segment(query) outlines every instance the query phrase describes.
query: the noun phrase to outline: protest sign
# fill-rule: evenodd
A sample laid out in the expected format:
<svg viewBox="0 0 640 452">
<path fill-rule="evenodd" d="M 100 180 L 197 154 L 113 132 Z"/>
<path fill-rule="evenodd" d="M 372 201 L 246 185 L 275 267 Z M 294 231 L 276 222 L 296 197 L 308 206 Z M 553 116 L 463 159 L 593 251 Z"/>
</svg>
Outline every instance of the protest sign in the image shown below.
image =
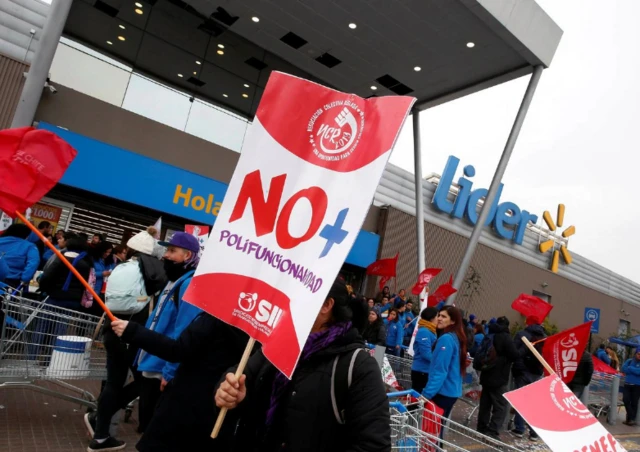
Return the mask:
<svg viewBox="0 0 640 452">
<path fill-rule="evenodd" d="M 625 452 L 625 450 L 563 382 L 558 375 L 551 375 L 536 382 L 503 395 L 553 451 L 606 451 Z"/>
<path fill-rule="evenodd" d="M 209 237 L 210 228 L 209 226 L 193 225 L 185 225 L 185 232 L 194 236 L 198 241 L 200 248 L 199 256 L 201 256 L 204 251 L 207 242 Z"/>
<path fill-rule="evenodd" d="M 542 356 L 545 360 L 561 378 L 563 382 L 568 383 L 572 380 L 588 342 L 592 322 L 588 322 L 556 334 L 545 339 Z"/>
<path fill-rule="evenodd" d="M 374 193 L 402 125 L 415 99 L 407 97 L 378 97 L 366 99 L 343 93 L 282 73 L 272 72 L 254 120 L 246 136 L 238 163 L 200 263 L 184 298 L 214 316 L 247 332 L 253 339 L 261 342 L 264 355 L 286 376 L 291 377 L 315 319 L 337 274 L 353 244 L 371 204 Z M 210 297 L 213 289 L 217 297 Z"/>
</svg>

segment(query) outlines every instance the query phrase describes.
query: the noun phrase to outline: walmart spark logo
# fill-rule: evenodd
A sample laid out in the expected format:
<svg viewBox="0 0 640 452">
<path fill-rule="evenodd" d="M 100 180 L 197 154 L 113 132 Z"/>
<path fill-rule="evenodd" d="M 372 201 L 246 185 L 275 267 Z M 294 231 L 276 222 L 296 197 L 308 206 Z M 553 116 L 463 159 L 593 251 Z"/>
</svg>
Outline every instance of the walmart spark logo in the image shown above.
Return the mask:
<svg viewBox="0 0 640 452">
<path fill-rule="evenodd" d="M 546 253 L 550 250 L 554 250 L 550 269 L 553 273 L 558 273 L 560 254 L 567 265 L 572 264 L 572 257 L 567 247 L 569 237 L 575 234 L 576 230 L 574 225 L 567 227 L 559 236 L 555 231 L 563 226 L 565 210 L 565 204 L 559 204 L 558 206 L 556 222 L 554 222 L 549 211 L 544 211 L 543 218 L 550 232 L 545 236 L 548 239 L 539 244 L 539 249 L 541 253 Z"/>
</svg>

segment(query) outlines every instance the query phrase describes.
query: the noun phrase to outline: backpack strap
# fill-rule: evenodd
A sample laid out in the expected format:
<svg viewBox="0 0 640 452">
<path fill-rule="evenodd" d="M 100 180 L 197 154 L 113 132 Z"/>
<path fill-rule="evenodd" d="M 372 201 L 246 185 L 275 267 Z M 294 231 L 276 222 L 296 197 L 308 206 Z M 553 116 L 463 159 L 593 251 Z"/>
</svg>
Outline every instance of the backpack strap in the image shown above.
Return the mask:
<svg viewBox="0 0 640 452">
<path fill-rule="evenodd" d="M 345 412 L 345 404 L 352 381 L 353 371 L 358 354 L 364 350 L 361 347 L 351 352 L 336 356 L 333 363 L 331 379 L 331 398 L 333 410 L 338 424 L 343 425 L 346 423 Z"/>
<path fill-rule="evenodd" d="M 180 289 L 183 283 L 194 276 L 195 270 L 191 270 L 185 274 L 177 280 L 175 284 L 172 288 L 169 294 L 167 294 L 167 297 L 171 297 L 176 308 L 176 311 L 179 307 L 180 301 Z"/>
</svg>

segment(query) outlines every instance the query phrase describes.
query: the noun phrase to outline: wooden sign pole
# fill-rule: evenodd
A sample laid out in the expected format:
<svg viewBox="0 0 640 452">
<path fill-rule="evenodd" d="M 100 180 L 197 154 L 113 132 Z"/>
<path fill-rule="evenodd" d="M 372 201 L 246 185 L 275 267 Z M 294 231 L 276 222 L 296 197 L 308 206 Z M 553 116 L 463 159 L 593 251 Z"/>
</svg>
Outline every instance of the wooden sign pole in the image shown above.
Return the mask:
<svg viewBox="0 0 640 452">
<path fill-rule="evenodd" d="M 535 348 L 533 344 L 525 337 L 523 335 L 522 340 L 525 344 L 527 347 L 549 373 L 551 375 L 557 374 L 554 370 L 546 361 Z"/>
</svg>

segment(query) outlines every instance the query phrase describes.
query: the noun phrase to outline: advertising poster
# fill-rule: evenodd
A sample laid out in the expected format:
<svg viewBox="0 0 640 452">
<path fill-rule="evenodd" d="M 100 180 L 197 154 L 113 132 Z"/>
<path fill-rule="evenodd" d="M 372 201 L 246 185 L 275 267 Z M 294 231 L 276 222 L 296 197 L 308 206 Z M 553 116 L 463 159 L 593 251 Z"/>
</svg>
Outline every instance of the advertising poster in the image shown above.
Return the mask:
<svg viewBox="0 0 640 452">
<path fill-rule="evenodd" d="M 27 210 L 27 217 L 36 227 L 43 221 L 48 221 L 53 227 L 53 232 L 57 231 L 59 222 L 62 214 L 62 208 L 60 207 L 42 203 L 37 203 Z M 16 221 L 20 223 L 20 220 Z"/>
</svg>

